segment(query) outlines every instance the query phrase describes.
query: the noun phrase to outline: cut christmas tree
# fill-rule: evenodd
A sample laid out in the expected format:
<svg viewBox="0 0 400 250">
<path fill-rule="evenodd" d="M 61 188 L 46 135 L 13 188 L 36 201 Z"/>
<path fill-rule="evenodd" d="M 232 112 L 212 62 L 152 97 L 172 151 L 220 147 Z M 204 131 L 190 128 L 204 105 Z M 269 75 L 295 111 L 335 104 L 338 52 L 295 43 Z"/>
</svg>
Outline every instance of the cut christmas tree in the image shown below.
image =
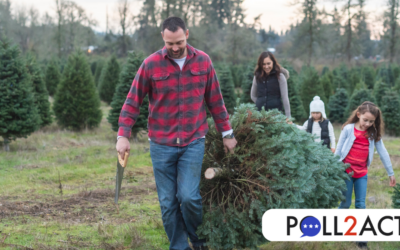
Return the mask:
<svg viewBox="0 0 400 250">
<path fill-rule="evenodd" d="M 266 241 L 262 234 L 261 225 L 262 214 L 267 210 L 274 208 L 328 208 L 337 207 L 342 198 L 342 191 L 346 189 L 345 180 L 347 176 L 344 165 L 330 150 L 319 143 L 315 143 L 311 134 L 299 130 L 293 125 L 286 124 L 286 117 L 276 110 L 268 111 L 257 111 L 254 104 L 241 104 L 230 120 L 238 143 L 233 155 L 224 153 L 221 135 L 216 129 L 212 119 L 208 120 L 210 129 L 206 137 L 205 150 L 200 187 L 203 200 L 203 221 L 197 232 L 200 238 L 205 238 L 208 246 L 214 249 L 254 249 Z"/>
</svg>

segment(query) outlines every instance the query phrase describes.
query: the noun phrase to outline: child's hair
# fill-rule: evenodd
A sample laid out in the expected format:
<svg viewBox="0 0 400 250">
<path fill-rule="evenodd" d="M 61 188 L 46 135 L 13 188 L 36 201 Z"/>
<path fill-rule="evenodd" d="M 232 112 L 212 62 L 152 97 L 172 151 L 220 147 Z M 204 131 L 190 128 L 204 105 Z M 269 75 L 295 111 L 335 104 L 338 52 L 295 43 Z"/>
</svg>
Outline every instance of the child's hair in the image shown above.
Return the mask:
<svg viewBox="0 0 400 250">
<path fill-rule="evenodd" d="M 346 122 L 342 127 L 342 130 L 347 124 L 356 123 L 360 120 L 357 116 L 357 111 L 361 114 L 366 114 L 364 113 L 369 112 L 376 117 L 373 126 L 369 127 L 366 134 L 367 138 L 372 139 L 378 142 L 381 138 L 384 130 L 384 124 L 381 110 L 373 103 L 369 101 L 365 101 L 359 106 L 358 106 L 356 110 L 354 110 Z"/>
</svg>

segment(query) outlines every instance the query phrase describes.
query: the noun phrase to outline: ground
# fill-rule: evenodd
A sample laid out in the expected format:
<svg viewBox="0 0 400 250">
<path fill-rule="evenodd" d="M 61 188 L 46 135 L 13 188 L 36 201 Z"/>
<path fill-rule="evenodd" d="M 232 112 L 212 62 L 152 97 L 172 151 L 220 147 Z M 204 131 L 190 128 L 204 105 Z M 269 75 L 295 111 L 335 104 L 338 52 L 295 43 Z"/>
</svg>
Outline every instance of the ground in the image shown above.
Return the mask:
<svg viewBox="0 0 400 250">
<path fill-rule="evenodd" d="M 131 153 L 125 173 L 118 208 L 114 203 L 115 176 L 117 157 L 115 148 L 116 136 L 106 118 L 109 108 L 103 105 L 103 120 L 99 128 L 92 131 L 75 132 L 60 130 L 56 124 L 34 133 L 26 139 L 18 139 L 10 144 L 10 152 L 0 151 L 0 249 L 168 249 L 169 244 L 162 223 L 149 151 L 149 145 L 146 135 L 139 136 L 139 142 L 131 144 Z M 391 208 L 391 191 L 387 174 L 377 154 L 369 171 L 368 190 L 366 204 L 368 208 Z M 292 242 L 273 242 L 259 247 L 264 250 L 277 249 L 357 249 L 353 243 L 345 242 Z M 396 176 L 400 168 L 400 138 L 384 137 L 385 146 L 390 153 Z M 400 249 L 400 243 L 394 242 L 369 243 L 370 249 Z M 336 138 L 339 139 L 340 125 L 335 125 Z"/>
</svg>

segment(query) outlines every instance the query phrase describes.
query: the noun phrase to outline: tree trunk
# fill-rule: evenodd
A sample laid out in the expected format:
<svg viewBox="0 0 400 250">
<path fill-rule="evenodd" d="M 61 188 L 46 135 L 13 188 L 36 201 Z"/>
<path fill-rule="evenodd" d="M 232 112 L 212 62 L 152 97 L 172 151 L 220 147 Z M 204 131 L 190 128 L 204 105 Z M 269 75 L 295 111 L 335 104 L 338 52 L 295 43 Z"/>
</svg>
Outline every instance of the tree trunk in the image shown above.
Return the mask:
<svg viewBox="0 0 400 250">
<path fill-rule="evenodd" d="M 218 168 L 208 168 L 205 172 L 204 174 L 206 179 L 212 179 L 218 177 L 220 177 L 226 175 L 226 171 L 227 171 L 226 169 Z"/>
<path fill-rule="evenodd" d="M 3 137 L 4 141 L 4 151 L 9 152 L 9 140 Z"/>
<path fill-rule="evenodd" d="M 133 133 L 132 135 L 132 139 L 134 143 L 137 143 L 138 141 L 137 137 L 137 133 Z"/>
<path fill-rule="evenodd" d="M 346 51 L 348 59 L 348 62 L 352 61 L 351 60 L 351 51 L 352 33 L 351 21 L 350 4 L 350 0 L 349 0 L 347 8 L 348 14 L 348 31 L 347 42 Z"/>
</svg>

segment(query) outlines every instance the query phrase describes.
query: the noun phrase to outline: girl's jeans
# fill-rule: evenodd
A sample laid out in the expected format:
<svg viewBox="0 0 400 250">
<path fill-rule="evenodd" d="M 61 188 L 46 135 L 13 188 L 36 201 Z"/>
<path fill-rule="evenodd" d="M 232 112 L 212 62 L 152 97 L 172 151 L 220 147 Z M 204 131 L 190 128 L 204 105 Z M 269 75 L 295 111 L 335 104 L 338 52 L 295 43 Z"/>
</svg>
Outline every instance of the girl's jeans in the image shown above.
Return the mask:
<svg viewBox="0 0 400 250">
<path fill-rule="evenodd" d="M 344 195 L 346 199 L 342 201 L 339 207 L 339 209 L 347 209 L 351 206 L 353 188 L 354 186 L 355 198 L 355 208 L 358 209 L 364 209 L 366 208 L 365 203 L 367 188 L 367 182 L 368 178 L 366 174 L 365 176 L 358 178 L 356 178 L 350 177 L 350 180 L 345 180 L 347 187 L 347 191 L 344 191 L 343 194 Z M 360 243 L 368 243 L 365 241 L 360 241 Z"/>
<path fill-rule="evenodd" d="M 339 209 L 347 209 L 351 206 L 353 188 L 354 186 L 355 198 L 355 208 L 358 209 L 364 209 L 366 208 L 365 203 L 367 188 L 367 180 L 368 178 L 366 174 L 365 176 L 364 176 L 360 178 L 356 178 L 350 177 L 350 180 L 345 180 L 347 187 L 347 191 L 344 191 L 343 194 L 344 195 L 346 199 L 342 201 L 339 207 Z"/>
<path fill-rule="evenodd" d="M 191 250 L 188 243 L 188 236 L 194 246 L 201 246 L 205 241 L 198 238 L 196 234 L 197 227 L 202 223 L 202 199 L 199 188 L 202 164 L 204 154 L 205 138 L 195 140 L 185 147 L 178 147 L 161 145 L 150 141 L 150 151 L 161 211 L 164 228 L 170 242 L 170 250 Z"/>
</svg>

